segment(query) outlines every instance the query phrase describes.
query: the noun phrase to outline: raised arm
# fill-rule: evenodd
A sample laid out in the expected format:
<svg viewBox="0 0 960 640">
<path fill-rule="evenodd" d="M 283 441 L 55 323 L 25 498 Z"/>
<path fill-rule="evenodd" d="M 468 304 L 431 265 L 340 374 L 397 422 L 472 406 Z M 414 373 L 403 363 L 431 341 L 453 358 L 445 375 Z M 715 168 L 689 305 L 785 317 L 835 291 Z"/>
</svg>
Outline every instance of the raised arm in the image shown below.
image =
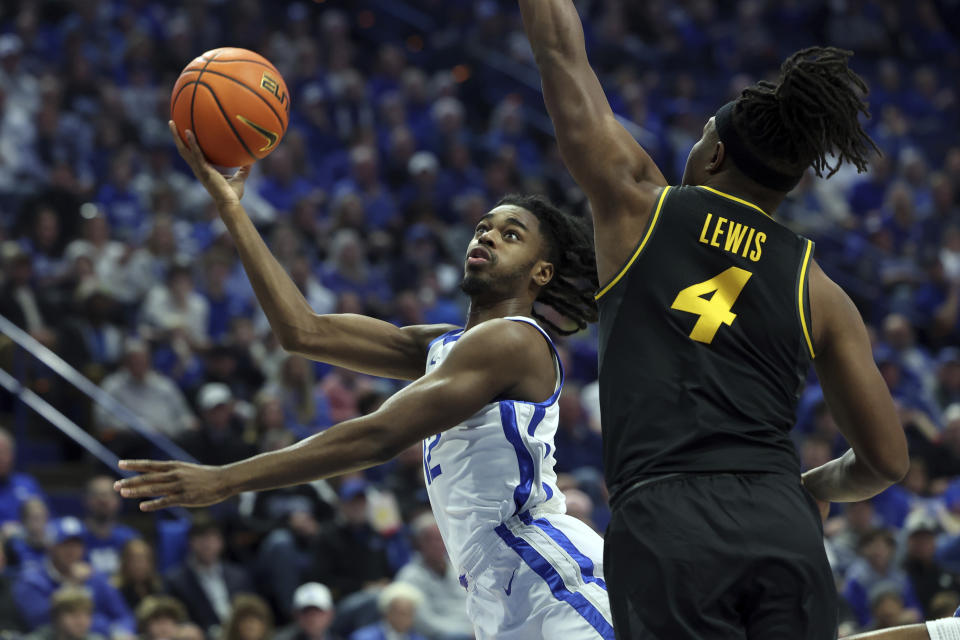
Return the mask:
<svg viewBox="0 0 960 640">
<path fill-rule="evenodd" d="M 342 423 L 287 448 L 221 467 L 202 466 L 179 462 L 123 461 L 120 468 L 147 473 L 115 483 L 124 498 L 160 497 L 140 504 L 141 510 L 150 511 L 171 506 L 205 506 L 245 491 L 256 491 L 298 484 L 362 469 L 385 462 L 416 442 L 457 425 L 498 397 L 526 397 L 530 395 L 529 385 L 546 371 L 553 375 L 545 341 L 534 336 L 535 329 L 509 320 L 492 320 L 477 326 L 466 333 L 440 366 L 393 396 L 372 414 Z"/>
<path fill-rule="evenodd" d="M 401 328 L 373 318 L 352 314 L 336 314 L 320 315 L 313 312 L 300 290 L 272 254 L 240 203 L 244 183 L 251 167 L 242 168 L 228 180 L 207 163 L 191 132 L 187 132 L 187 145 L 182 141 L 172 120 L 169 125 L 180 153 L 215 201 L 219 213 L 234 241 L 251 284 L 273 330 L 284 349 L 312 359 L 376 376 L 413 380 L 423 375 L 429 341 L 454 327 L 444 325 L 423 325 Z"/>
<path fill-rule="evenodd" d="M 582 24 L 572 0 L 519 0 L 525 30 L 531 44 L 541 77 L 546 106 L 554 125 L 561 155 L 567 168 L 589 198 L 594 218 L 600 280 L 604 281 L 620 268 L 639 240 L 661 188 L 667 183 L 650 157 L 617 120 L 587 59 Z"/>
<path fill-rule="evenodd" d="M 839 502 L 859 501 L 872 497 L 902 479 L 909 467 L 906 439 L 889 391 L 874 362 L 869 339 L 860 315 L 850 298 L 814 264 L 810 276 L 811 307 L 816 355 L 814 362 L 829 409 L 851 447 L 843 456 L 804 474 L 804 484 L 814 497 L 823 502 Z"/>
</svg>

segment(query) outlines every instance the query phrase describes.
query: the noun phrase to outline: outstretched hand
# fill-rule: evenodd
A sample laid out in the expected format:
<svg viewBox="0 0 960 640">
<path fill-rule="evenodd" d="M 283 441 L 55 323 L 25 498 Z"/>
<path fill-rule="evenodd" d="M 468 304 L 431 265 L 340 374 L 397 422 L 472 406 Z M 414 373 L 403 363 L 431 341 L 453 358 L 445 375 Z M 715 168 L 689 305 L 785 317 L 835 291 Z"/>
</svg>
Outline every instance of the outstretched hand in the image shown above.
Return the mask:
<svg viewBox="0 0 960 640">
<path fill-rule="evenodd" d="M 190 130 L 185 130 L 186 144 L 177 132 L 176 124 L 172 120 L 167 122 L 172 134 L 179 153 L 191 168 L 193 172 L 219 206 L 239 203 L 244 191 L 244 183 L 250 173 L 252 165 L 248 165 L 240 168 L 230 177 L 224 176 L 207 161 L 195 138 L 194 133 Z"/>
<path fill-rule="evenodd" d="M 199 507 L 211 505 L 230 497 L 231 493 L 223 481 L 223 473 L 219 467 L 201 465 L 176 461 L 124 460 L 119 463 L 119 469 L 137 472 L 143 474 L 116 481 L 113 488 L 124 498 L 154 498 L 140 503 L 140 510 L 146 512 L 155 511 L 163 508 L 179 506 L 184 507 Z"/>
</svg>

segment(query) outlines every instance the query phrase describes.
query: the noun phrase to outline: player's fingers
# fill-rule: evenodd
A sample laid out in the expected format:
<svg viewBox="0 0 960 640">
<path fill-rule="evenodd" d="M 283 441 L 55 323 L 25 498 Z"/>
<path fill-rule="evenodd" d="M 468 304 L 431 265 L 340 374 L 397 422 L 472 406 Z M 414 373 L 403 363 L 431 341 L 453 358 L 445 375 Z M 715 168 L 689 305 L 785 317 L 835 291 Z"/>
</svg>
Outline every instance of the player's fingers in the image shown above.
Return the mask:
<svg viewBox="0 0 960 640">
<path fill-rule="evenodd" d="M 142 473 L 147 472 L 161 472 L 173 470 L 179 464 L 175 461 L 162 461 L 142 459 L 133 459 L 131 460 L 121 460 L 118 465 L 120 469 Z"/>
<path fill-rule="evenodd" d="M 176 471 L 168 471 L 164 472 L 155 472 L 128 478 L 115 482 L 114 487 L 119 490 L 129 489 L 149 484 L 168 483 L 176 481 L 178 478 Z"/>
<path fill-rule="evenodd" d="M 252 168 L 252 164 L 250 164 L 239 168 L 234 175 L 234 179 L 244 180 L 250 175 Z"/>
<path fill-rule="evenodd" d="M 183 158 L 189 162 L 189 151 L 185 145 L 181 137 L 174 120 L 168 121 L 168 126 L 171 131 L 177 150 Z"/>
<path fill-rule="evenodd" d="M 188 129 L 185 133 L 187 140 L 187 144 L 192 156 L 197 164 L 202 167 L 207 166 L 208 164 L 200 148 L 195 135 L 193 131 Z"/>
<path fill-rule="evenodd" d="M 130 487 L 125 487 L 120 490 L 120 495 L 124 498 L 132 499 L 149 497 L 166 495 L 171 493 L 176 490 L 177 486 L 174 482 L 158 482 L 154 481 L 147 484 Z"/>
<path fill-rule="evenodd" d="M 141 502 L 139 506 L 141 511 L 146 512 L 150 512 L 169 507 L 177 506 L 181 506 L 178 496 L 165 496 L 149 501 Z"/>
</svg>

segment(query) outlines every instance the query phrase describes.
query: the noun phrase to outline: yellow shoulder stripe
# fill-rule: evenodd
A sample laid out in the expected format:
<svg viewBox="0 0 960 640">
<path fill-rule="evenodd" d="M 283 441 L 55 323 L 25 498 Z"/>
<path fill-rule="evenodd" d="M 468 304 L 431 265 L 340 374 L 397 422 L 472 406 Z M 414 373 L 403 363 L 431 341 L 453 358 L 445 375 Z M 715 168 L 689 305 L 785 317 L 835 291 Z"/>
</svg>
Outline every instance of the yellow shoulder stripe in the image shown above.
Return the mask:
<svg viewBox="0 0 960 640">
<path fill-rule="evenodd" d="M 715 194 L 739 203 L 752 208 L 758 211 L 768 217 L 772 217 L 770 215 L 757 205 L 745 200 L 704 185 L 699 185 L 699 188 L 707 190 Z"/>
<path fill-rule="evenodd" d="M 647 229 L 635 252 L 625 265 L 614 278 L 595 295 L 595 299 L 598 300 L 617 284 L 630 268 L 639 256 L 651 236 L 654 229 L 658 221 L 665 198 L 671 187 L 665 186 L 658 201 L 658 203 Z"/>
<path fill-rule="evenodd" d="M 815 358 L 814 350 L 809 330 L 807 325 L 804 308 L 804 294 L 808 268 L 812 250 L 813 244 L 812 240 L 807 240 L 807 245 L 801 268 L 798 291 L 798 302 L 801 325 L 808 348 L 810 352 L 811 358 Z"/>
</svg>

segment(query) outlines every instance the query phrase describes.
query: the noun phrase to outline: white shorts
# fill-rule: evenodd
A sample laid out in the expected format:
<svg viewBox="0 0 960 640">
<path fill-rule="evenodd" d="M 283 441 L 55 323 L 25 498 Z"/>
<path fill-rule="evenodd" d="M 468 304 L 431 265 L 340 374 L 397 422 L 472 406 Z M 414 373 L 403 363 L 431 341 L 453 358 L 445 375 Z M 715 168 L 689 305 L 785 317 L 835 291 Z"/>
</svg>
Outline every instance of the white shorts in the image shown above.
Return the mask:
<svg viewBox="0 0 960 640">
<path fill-rule="evenodd" d="M 496 535 L 484 551 L 483 558 L 470 573 L 465 573 L 460 580 L 468 588 L 467 613 L 475 628 L 477 640 L 535 640 L 539 638 L 546 640 L 614 640 L 610 607 L 603 576 L 603 539 L 585 524 L 571 516 L 555 514 L 530 515 L 526 513 L 513 517 L 496 528 Z"/>
</svg>

